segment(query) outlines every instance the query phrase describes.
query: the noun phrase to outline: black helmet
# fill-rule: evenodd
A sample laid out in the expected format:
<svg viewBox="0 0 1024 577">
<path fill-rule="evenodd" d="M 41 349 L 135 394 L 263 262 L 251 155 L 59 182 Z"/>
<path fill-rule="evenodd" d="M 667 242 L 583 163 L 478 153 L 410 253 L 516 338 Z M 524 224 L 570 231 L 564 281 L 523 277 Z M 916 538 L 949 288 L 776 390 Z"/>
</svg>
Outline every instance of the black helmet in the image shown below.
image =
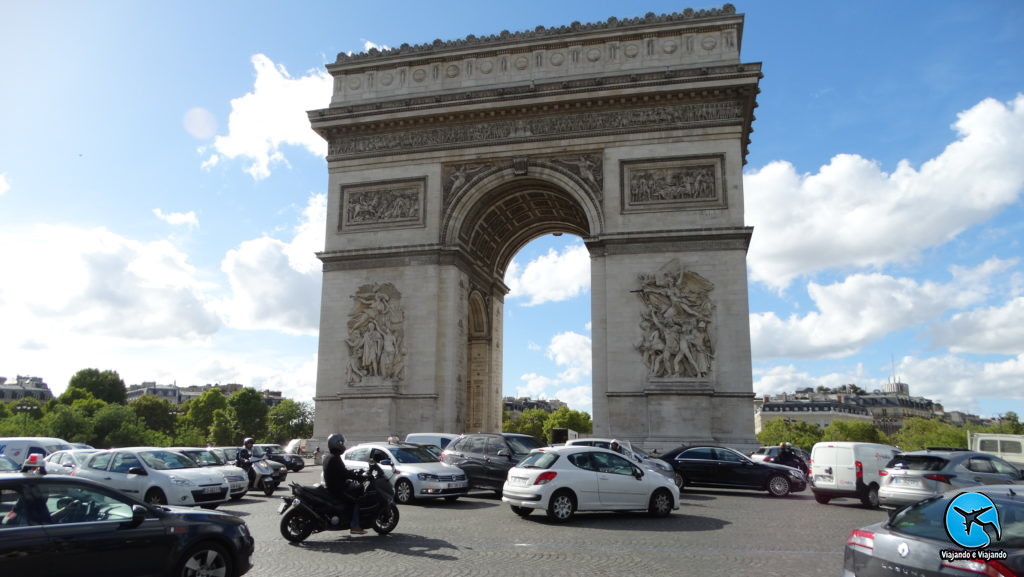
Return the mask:
<svg viewBox="0 0 1024 577">
<path fill-rule="evenodd" d="M 254 439 L 250 437 L 246 437 L 243 441 L 243 445 L 249 445 L 254 443 Z"/>
<path fill-rule="evenodd" d="M 345 436 L 342 434 L 331 434 L 327 440 L 328 449 L 331 454 L 338 455 L 345 451 Z"/>
</svg>

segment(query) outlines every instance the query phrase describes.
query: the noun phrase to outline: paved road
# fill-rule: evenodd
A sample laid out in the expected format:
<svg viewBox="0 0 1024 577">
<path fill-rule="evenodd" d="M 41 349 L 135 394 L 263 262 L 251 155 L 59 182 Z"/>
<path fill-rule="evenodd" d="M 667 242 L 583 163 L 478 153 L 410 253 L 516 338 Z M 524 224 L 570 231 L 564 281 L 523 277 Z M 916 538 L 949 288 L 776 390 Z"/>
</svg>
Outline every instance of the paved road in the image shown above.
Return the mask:
<svg viewBox="0 0 1024 577">
<path fill-rule="evenodd" d="M 885 512 L 862 509 L 855 500 L 838 500 L 829 505 L 816 504 L 809 490 L 780 500 L 757 492 L 688 489 L 683 492 L 682 507 L 666 519 L 652 519 L 641 513 L 580 513 L 567 525 L 550 525 L 539 511 L 524 519 L 517 517 L 491 493 L 476 492 L 454 503 L 432 502 L 400 506 L 400 525 L 391 535 L 352 536 L 342 531 L 317 534 L 301 545 L 291 545 L 279 534 L 278 497 L 269 498 L 257 493 L 220 509 L 245 517 L 257 542 L 253 577 L 364 575 L 425 576 L 644 576 L 684 575 L 835 576 L 841 573 L 843 544 L 851 529 L 885 519 Z M 319 480 L 320 467 L 310 467 L 288 478 L 309 485 Z"/>
</svg>

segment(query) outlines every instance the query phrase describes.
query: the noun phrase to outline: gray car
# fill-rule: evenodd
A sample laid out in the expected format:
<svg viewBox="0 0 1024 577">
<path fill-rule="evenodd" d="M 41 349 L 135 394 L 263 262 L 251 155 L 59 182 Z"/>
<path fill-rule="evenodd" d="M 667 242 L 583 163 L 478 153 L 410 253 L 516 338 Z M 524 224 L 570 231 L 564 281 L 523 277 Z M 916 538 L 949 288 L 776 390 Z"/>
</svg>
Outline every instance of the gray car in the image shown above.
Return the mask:
<svg viewBox="0 0 1024 577">
<path fill-rule="evenodd" d="M 890 460 L 885 469 L 880 471 L 879 506 L 888 509 L 895 509 L 956 489 L 970 490 L 978 486 L 998 484 L 1019 483 L 1024 478 L 1019 470 L 1005 461 L 987 453 L 955 450 L 922 450 L 898 454 Z"/>
<path fill-rule="evenodd" d="M 1011 577 L 1024 574 L 1024 493 L 1019 485 L 991 485 L 975 488 L 990 500 L 997 514 L 986 513 L 987 507 L 957 513 L 954 529 L 961 523 L 960 515 L 965 519 L 977 518 L 968 533 L 980 531 L 987 533 L 991 543 L 981 551 L 966 550 L 953 541 L 947 525 L 947 510 L 956 510 L 955 500 L 965 491 L 955 489 L 912 505 L 896 513 L 892 519 L 854 530 L 848 537 L 844 552 L 843 577 L 944 576 L 973 576 L 986 575 Z M 1000 558 L 1005 551 L 1006 558 L 984 559 L 944 558 L 942 551 L 972 554 L 983 553 Z M 994 524 L 990 522 L 994 517 L 1001 526 L 997 536 Z"/>
</svg>

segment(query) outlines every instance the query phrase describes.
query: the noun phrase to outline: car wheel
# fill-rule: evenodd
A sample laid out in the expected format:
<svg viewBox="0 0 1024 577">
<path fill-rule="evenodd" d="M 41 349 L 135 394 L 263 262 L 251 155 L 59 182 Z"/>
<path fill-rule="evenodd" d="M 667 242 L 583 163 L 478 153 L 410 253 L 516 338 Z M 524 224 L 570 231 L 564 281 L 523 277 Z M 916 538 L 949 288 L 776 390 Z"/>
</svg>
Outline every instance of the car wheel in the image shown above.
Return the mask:
<svg viewBox="0 0 1024 577">
<path fill-rule="evenodd" d="M 563 523 L 569 521 L 574 515 L 576 508 L 576 501 L 571 492 L 564 490 L 560 490 L 550 498 L 547 510 L 547 517 L 551 520 L 557 523 Z"/>
<path fill-rule="evenodd" d="M 167 500 L 165 494 L 158 488 L 151 488 L 145 495 L 144 500 L 146 503 L 154 505 L 167 505 Z"/>
<path fill-rule="evenodd" d="M 861 502 L 864 507 L 872 509 L 877 509 L 879 505 L 878 488 L 876 484 L 871 484 L 861 498 Z"/>
<path fill-rule="evenodd" d="M 651 516 L 656 517 L 665 517 L 670 514 L 673 506 L 673 500 L 671 494 L 666 489 L 657 489 L 652 495 L 650 499 L 648 511 Z"/>
<path fill-rule="evenodd" d="M 400 517 L 398 507 L 392 504 L 381 509 L 373 523 L 372 529 L 379 534 L 387 534 L 394 530 L 397 526 Z"/>
<path fill-rule="evenodd" d="M 211 575 L 234 575 L 230 557 L 221 545 L 210 542 L 204 542 L 190 548 L 181 559 L 175 575 L 179 577 L 193 577 Z"/>
<path fill-rule="evenodd" d="M 790 491 L 790 483 L 786 478 L 780 475 L 773 475 L 768 481 L 767 485 L 768 491 L 772 496 L 779 497 L 786 496 Z"/>
<path fill-rule="evenodd" d="M 830 502 L 831 498 L 827 496 L 819 494 L 815 494 L 815 500 L 820 504 L 827 504 Z"/>
<path fill-rule="evenodd" d="M 301 509 L 292 509 L 285 514 L 280 523 L 280 531 L 283 537 L 290 542 L 297 543 L 302 542 L 312 533 L 314 525 L 314 521 L 307 512 Z"/>
<path fill-rule="evenodd" d="M 394 488 L 395 496 L 395 500 L 400 504 L 410 504 L 414 499 L 414 494 L 415 492 L 411 482 L 405 479 L 401 479 L 396 483 Z"/>
<path fill-rule="evenodd" d="M 527 507 L 510 506 L 512 512 L 521 517 L 525 517 L 530 515 L 534 509 Z"/>
<path fill-rule="evenodd" d="M 674 481 L 678 489 L 681 490 L 685 487 L 685 479 L 681 473 L 677 472 L 674 475 Z"/>
</svg>

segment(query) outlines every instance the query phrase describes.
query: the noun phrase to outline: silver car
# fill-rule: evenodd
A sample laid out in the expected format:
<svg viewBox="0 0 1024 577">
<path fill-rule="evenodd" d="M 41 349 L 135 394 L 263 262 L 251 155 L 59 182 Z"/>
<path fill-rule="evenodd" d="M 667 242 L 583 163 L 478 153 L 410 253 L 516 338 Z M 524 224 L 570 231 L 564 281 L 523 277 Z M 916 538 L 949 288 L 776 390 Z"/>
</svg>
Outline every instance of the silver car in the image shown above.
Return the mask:
<svg viewBox="0 0 1024 577">
<path fill-rule="evenodd" d="M 888 509 L 897 509 L 954 489 L 968 489 L 984 485 L 1020 483 L 1024 478 L 1019 470 L 1005 461 L 987 453 L 953 450 L 922 450 L 898 454 L 890 460 L 885 469 L 879 472 L 881 483 L 878 492 L 879 506 Z"/>
<path fill-rule="evenodd" d="M 395 488 L 395 500 L 401 504 L 409 503 L 417 499 L 434 498 L 444 498 L 448 501 L 454 501 L 468 492 L 469 486 L 465 472 L 459 467 L 442 463 L 435 454 L 420 445 L 397 442 L 372 442 L 358 445 L 347 450 L 342 456 L 345 466 L 350 469 L 366 469 L 371 460 L 379 463 L 384 460 L 390 460 L 391 466 L 383 464 L 380 466 Z"/>
</svg>

